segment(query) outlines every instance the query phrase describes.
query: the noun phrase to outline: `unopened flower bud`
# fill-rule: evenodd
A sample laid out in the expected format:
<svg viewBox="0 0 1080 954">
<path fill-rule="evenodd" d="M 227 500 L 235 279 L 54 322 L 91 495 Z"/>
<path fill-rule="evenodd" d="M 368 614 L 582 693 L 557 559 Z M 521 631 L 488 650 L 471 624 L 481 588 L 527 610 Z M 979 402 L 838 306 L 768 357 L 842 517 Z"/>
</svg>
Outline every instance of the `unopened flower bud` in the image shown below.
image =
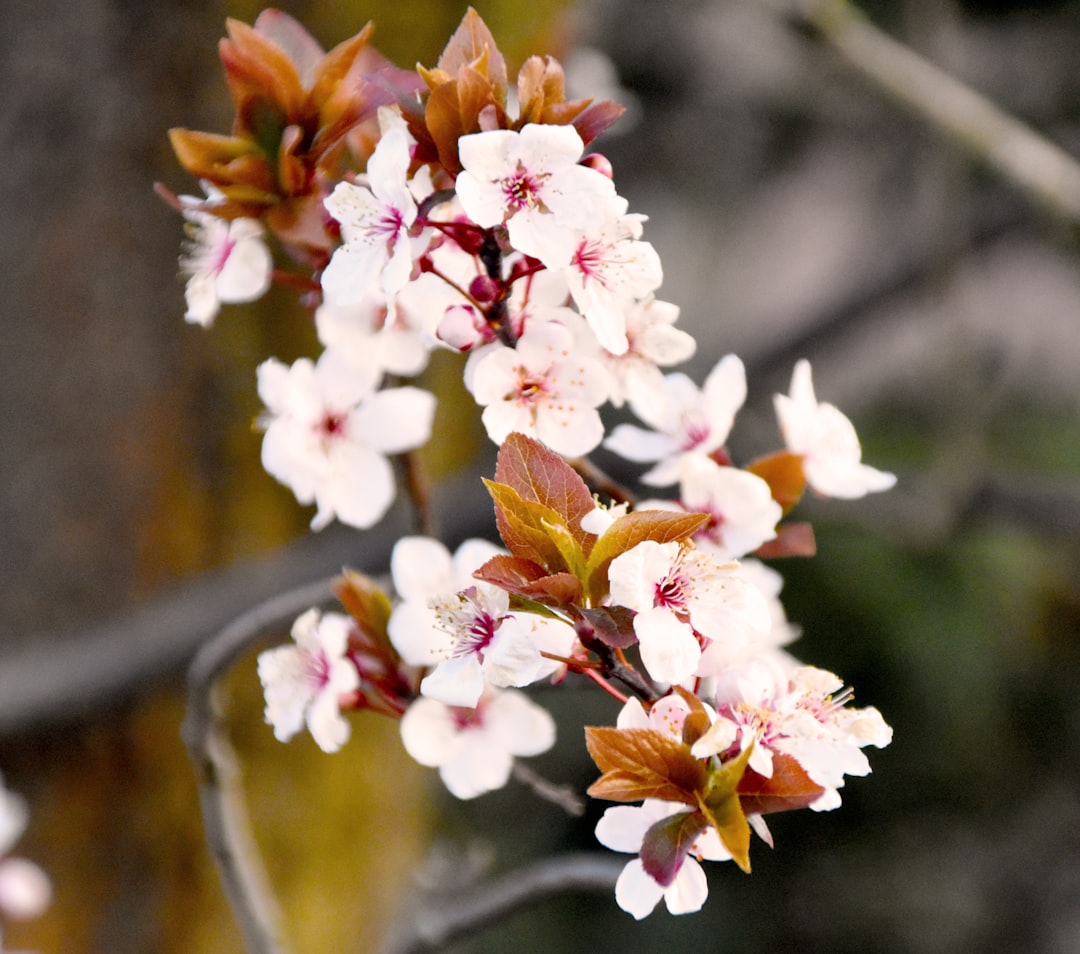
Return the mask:
<svg viewBox="0 0 1080 954">
<path fill-rule="evenodd" d="M 604 155 L 597 153 L 592 153 L 582 158 L 579 164 L 598 172 L 610 180 L 613 179 L 613 168 L 610 161 Z"/>
<path fill-rule="evenodd" d="M 492 302 L 502 297 L 503 291 L 501 283 L 495 279 L 485 274 L 475 276 L 469 286 L 469 295 L 478 302 L 483 303 Z"/>
</svg>

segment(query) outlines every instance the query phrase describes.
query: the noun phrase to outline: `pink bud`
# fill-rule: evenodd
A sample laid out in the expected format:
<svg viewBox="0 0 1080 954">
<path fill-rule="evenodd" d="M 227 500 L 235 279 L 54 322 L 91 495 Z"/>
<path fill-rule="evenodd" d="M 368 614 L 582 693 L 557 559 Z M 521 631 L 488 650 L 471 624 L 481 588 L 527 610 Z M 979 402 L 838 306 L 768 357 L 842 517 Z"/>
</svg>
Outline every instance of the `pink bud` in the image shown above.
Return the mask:
<svg viewBox="0 0 1080 954">
<path fill-rule="evenodd" d="M 579 164 L 598 172 L 610 180 L 613 179 L 613 168 L 606 156 L 598 153 L 592 153 L 582 158 Z"/>
<path fill-rule="evenodd" d="M 502 297 L 503 293 L 502 283 L 484 273 L 475 277 L 469 285 L 469 294 L 476 301 L 482 303 L 492 302 Z"/>
<path fill-rule="evenodd" d="M 471 305 L 454 305 L 447 308 L 436 330 L 437 338 L 456 350 L 466 352 L 487 340 L 484 334 L 486 325 Z"/>
</svg>

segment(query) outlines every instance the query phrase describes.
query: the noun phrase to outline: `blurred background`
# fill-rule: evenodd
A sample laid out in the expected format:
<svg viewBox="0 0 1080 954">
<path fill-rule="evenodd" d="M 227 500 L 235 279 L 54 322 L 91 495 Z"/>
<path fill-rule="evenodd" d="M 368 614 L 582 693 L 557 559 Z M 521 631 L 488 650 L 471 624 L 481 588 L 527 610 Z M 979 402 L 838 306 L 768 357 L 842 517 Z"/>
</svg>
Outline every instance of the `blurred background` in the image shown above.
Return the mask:
<svg viewBox="0 0 1080 954">
<path fill-rule="evenodd" d="M 752 876 L 714 864 L 705 912 L 676 920 L 659 911 L 638 926 L 606 896 L 555 901 L 460 945 L 460 952 L 658 950 L 680 943 L 715 951 L 1076 952 L 1080 946 L 1080 264 L 1076 226 L 1030 201 L 917 118 L 901 111 L 824 45 L 753 0 L 587 0 L 530 4 L 477 0 L 513 69 L 530 52 L 554 52 L 584 92 L 612 83 L 632 110 L 599 144 L 666 266 L 662 296 L 682 306 L 682 324 L 700 339 L 696 376 L 730 350 L 746 361 L 752 395 L 731 443 L 739 461 L 778 443 L 770 402 L 800 356 L 812 359 L 818 392 L 854 419 L 869 462 L 900 475 L 896 491 L 861 503 L 804 503 L 817 529 L 819 557 L 783 563 L 787 613 L 805 629 L 797 654 L 844 677 L 896 727 L 893 746 L 871 754 L 874 775 L 848 783 L 841 811 L 774 816 L 775 851 L 755 843 Z M 57 897 L 43 919 L 4 928 L 8 944 L 49 954 L 235 952 L 241 945 L 202 838 L 193 771 L 180 741 L 184 666 L 198 647 L 237 612 L 278 591 L 352 565 L 377 570 L 402 519 L 373 534 L 306 533 L 307 514 L 260 469 L 253 368 L 269 354 L 288 360 L 312 348 L 310 329 L 279 294 L 251 308 L 227 308 L 209 333 L 186 324 L 177 264 L 181 222 L 151 191 L 154 181 L 192 192 L 165 139 L 172 125 L 226 132 L 231 117 L 215 49 L 228 15 L 252 22 L 257 4 L 187 0 L 6 0 L 0 13 L 0 131 L 5 159 L 0 201 L 0 772 L 31 803 L 31 825 L 16 849 L 49 871 Z M 451 804 L 434 776 L 402 755 L 394 725 L 359 717 L 345 751 L 324 757 L 306 737 L 282 747 L 263 723 L 252 655 L 232 672 L 228 710 L 260 837 L 297 952 L 374 951 L 404 910 L 431 846 L 448 846 L 459 882 L 477 857 L 497 873 L 556 849 L 590 848 L 597 811 L 573 820 L 516 786 L 469 804 Z M 898 0 L 863 4 L 874 22 L 1080 157 L 1080 4 Z M 465 9 L 464 2 L 296 2 L 281 2 L 328 47 L 375 19 L 377 45 L 399 65 L 432 64 Z M 604 699 L 549 693 L 564 729 L 557 749 L 536 763 L 550 778 L 585 788 L 595 775 L 573 726 L 614 717 Z M 443 439 L 429 457 L 454 486 L 491 469 L 490 447 L 465 475 Z M 491 530 L 481 498 L 448 524 L 451 537 Z"/>
</svg>

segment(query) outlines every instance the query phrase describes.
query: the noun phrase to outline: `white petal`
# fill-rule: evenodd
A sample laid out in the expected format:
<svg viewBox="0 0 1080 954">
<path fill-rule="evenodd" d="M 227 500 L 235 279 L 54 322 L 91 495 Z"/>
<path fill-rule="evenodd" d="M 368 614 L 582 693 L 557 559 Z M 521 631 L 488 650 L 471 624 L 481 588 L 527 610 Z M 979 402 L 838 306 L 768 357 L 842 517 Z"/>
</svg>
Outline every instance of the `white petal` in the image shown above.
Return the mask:
<svg viewBox="0 0 1080 954">
<path fill-rule="evenodd" d="M 629 913 L 637 920 L 641 920 L 652 912 L 664 894 L 664 890 L 644 869 L 640 859 L 635 858 L 626 865 L 616 882 L 615 893 L 616 900 L 620 908 Z"/>
</svg>

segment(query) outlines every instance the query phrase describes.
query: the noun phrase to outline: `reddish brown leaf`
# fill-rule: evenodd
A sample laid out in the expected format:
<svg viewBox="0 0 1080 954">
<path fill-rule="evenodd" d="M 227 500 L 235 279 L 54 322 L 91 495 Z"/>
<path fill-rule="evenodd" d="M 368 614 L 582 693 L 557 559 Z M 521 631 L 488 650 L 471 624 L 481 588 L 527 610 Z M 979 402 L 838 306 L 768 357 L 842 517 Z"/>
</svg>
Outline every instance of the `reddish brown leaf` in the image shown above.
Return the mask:
<svg viewBox="0 0 1080 954">
<path fill-rule="evenodd" d="M 472 66 L 481 70 L 504 96 L 507 85 L 507 73 L 505 61 L 490 31 L 475 9 L 469 7 L 459 26 L 448 42 L 437 63 L 437 68 L 455 76 L 462 67 Z"/>
<path fill-rule="evenodd" d="M 799 556 L 809 557 L 816 553 L 816 541 L 812 525 L 805 522 L 784 523 L 777 527 L 777 537 L 765 543 L 756 550 L 753 555 L 764 559 Z"/>
<path fill-rule="evenodd" d="M 334 592 L 341 604 L 358 625 L 362 631 L 377 643 L 389 646 L 387 631 L 388 622 L 391 614 L 391 602 L 385 591 L 368 576 L 352 570 L 344 570 L 343 575 L 334 581 Z"/>
<path fill-rule="evenodd" d="M 674 690 L 687 705 L 690 711 L 684 722 L 682 735 L 684 744 L 691 746 L 707 731 L 711 724 L 711 720 L 705 706 L 697 696 L 680 686 L 674 686 Z"/>
<path fill-rule="evenodd" d="M 707 817 L 700 811 L 675 813 L 654 823 L 645 834 L 640 852 L 640 858 L 645 871 L 662 886 L 666 887 L 673 882 L 693 842 L 710 825 Z"/>
<path fill-rule="evenodd" d="M 586 608 L 578 611 L 592 628 L 593 636 L 607 646 L 624 649 L 637 643 L 637 636 L 633 628 L 634 612 L 624 606 Z"/>
<path fill-rule="evenodd" d="M 562 457 L 529 436 L 516 432 L 507 436 L 498 453 L 495 480 L 511 487 L 525 500 L 536 502 L 558 514 L 564 524 L 587 555 L 595 538 L 579 528 L 581 519 L 595 509 L 595 501 L 581 477 Z"/>
<path fill-rule="evenodd" d="M 785 451 L 781 451 L 756 460 L 745 469 L 769 483 L 773 498 L 782 508 L 786 515 L 800 500 L 805 490 L 806 484 L 802 463 L 802 456 Z"/>
<path fill-rule="evenodd" d="M 618 119 L 625 111 L 625 107 L 610 101 L 602 101 L 593 103 L 575 118 L 573 123 L 585 145 L 589 144 Z"/>
<path fill-rule="evenodd" d="M 514 556 L 536 563 L 548 573 L 557 573 L 575 569 L 568 565 L 559 542 L 553 539 L 551 527 L 556 527 L 562 522 L 559 514 L 537 502 L 524 500 L 513 487 L 500 483 L 484 480 L 495 504 L 497 526 L 504 543 Z"/>
<path fill-rule="evenodd" d="M 696 806 L 700 803 L 699 794 L 706 784 L 707 774 L 702 762 L 691 755 L 688 747 L 662 733 L 649 729 L 621 729 L 610 727 L 586 727 L 586 742 L 589 753 L 603 774 L 587 791 L 591 796 L 617 801 L 636 801 L 652 797 Z"/>
<path fill-rule="evenodd" d="M 474 573 L 475 578 L 495 585 L 511 593 L 552 606 L 574 604 L 580 600 L 581 584 L 577 577 L 569 573 L 547 574 L 543 568 L 531 561 L 512 556 L 498 555 L 488 561 Z"/>
<path fill-rule="evenodd" d="M 768 779 L 748 768 L 738 785 L 738 793 L 743 810 L 747 813 L 767 814 L 806 807 L 824 793 L 825 789 L 812 781 L 797 760 L 787 754 L 773 753 L 773 775 Z"/>
</svg>

